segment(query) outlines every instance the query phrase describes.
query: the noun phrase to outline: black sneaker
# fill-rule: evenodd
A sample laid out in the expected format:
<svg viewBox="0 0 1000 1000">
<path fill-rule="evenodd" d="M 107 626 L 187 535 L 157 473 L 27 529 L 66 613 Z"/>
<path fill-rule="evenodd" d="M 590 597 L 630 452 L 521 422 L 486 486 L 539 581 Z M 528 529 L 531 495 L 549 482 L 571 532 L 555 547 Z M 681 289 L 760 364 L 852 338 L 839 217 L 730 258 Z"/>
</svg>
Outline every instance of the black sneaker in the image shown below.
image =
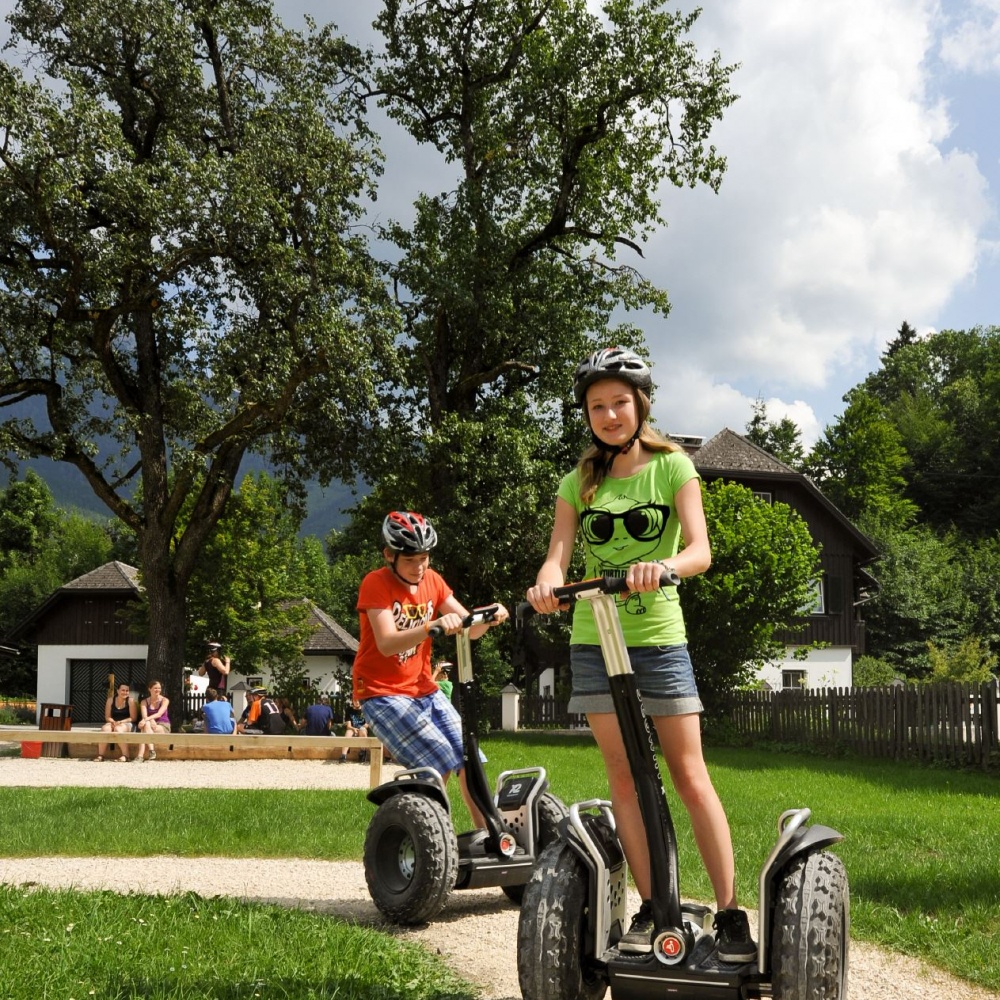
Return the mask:
<svg viewBox="0 0 1000 1000">
<path fill-rule="evenodd" d="M 747 914 L 739 909 L 726 909 L 717 912 L 713 925 L 717 940 L 716 956 L 723 962 L 734 964 L 749 964 L 757 959 L 757 946 L 752 939 Z"/>
<path fill-rule="evenodd" d="M 655 930 L 655 924 L 650 900 L 643 901 L 637 914 L 633 917 L 629 931 L 618 941 L 618 950 L 622 952 L 642 954 L 650 953 L 652 949 L 652 941 Z"/>
</svg>

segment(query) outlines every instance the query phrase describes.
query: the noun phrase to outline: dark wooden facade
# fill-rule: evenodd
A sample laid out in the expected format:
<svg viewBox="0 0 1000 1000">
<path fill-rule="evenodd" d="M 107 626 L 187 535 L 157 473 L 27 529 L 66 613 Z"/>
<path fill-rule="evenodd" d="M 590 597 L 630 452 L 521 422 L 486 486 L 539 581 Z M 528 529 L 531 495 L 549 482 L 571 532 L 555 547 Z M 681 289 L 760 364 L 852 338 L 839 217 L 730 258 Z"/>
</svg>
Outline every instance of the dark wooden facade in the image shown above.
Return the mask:
<svg viewBox="0 0 1000 1000">
<path fill-rule="evenodd" d="M 139 600 L 138 576 L 135 568 L 119 562 L 111 562 L 85 574 L 56 591 L 11 632 L 10 638 L 34 645 L 132 645 L 145 642 L 145 637 L 136 634 L 129 624 L 126 611 Z"/>
<path fill-rule="evenodd" d="M 813 539 L 821 548 L 822 581 L 822 609 L 804 618 L 806 629 L 784 636 L 789 644 L 799 645 L 821 642 L 836 647 L 849 647 L 854 658 L 865 652 L 863 605 L 876 584 L 865 568 L 879 556 L 873 542 L 853 525 L 808 478 L 792 469 L 740 435 L 726 429 L 703 444 L 684 442 L 702 478 L 707 482 L 720 479 L 746 486 L 766 502 L 787 504 L 803 518 Z"/>
</svg>

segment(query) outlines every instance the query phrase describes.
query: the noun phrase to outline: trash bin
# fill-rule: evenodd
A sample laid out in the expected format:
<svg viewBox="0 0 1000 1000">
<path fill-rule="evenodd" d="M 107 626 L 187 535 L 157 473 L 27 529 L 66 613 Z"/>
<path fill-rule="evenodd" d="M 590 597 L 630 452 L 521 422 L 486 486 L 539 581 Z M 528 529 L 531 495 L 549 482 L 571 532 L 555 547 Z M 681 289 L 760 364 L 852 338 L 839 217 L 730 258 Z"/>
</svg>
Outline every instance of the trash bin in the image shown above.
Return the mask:
<svg viewBox="0 0 1000 1000">
<path fill-rule="evenodd" d="M 40 707 L 39 729 L 43 730 L 64 731 L 70 731 L 72 723 L 73 706 L 43 703 Z M 67 755 L 67 747 L 65 743 L 42 743 L 41 748 L 41 757 L 62 757 Z"/>
</svg>

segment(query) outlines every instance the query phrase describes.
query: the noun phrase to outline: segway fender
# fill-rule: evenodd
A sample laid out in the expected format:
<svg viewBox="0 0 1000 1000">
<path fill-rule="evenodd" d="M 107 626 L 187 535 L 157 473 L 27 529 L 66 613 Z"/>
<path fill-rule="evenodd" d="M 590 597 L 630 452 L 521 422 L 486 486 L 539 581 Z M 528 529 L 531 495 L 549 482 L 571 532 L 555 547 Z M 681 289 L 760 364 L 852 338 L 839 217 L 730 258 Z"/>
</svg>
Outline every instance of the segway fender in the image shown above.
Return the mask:
<svg viewBox="0 0 1000 1000">
<path fill-rule="evenodd" d="M 378 807 L 394 796 L 404 794 L 424 794 L 438 803 L 450 814 L 451 808 L 450 801 L 436 772 L 426 769 L 419 769 L 414 772 L 400 772 L 390 781 L 378 786 L 370 791 L 366 798 Z"/>
<path fill-rule="evenodd" d="M 804 829 L 797 838 L 787 845 L 776 857 L 772 866 L 772 872 L 785 868 L 792 859 L 802 855 L 818 852 L 826 847 L 844 840 L 844 836 L 832 828 L 818 824 L 814 824 Z"/>
<path fill-rule="evenodd" d="M 818 853 L 831 845 L 844 840 L 844 836 L 836 830 L 822 824 L 806 825 L 812 811 L 807 808 L 788 810 L 778 820 L 779 838 L 760 874 L 758 904 L 761 923 L 758 938 L 758 968 L 765 973 L 769 971 L 768 949 L 772 930 L 767 919 L 776 895 L 776 887 L 783 874 L 796 859 Z"/>
</svg>

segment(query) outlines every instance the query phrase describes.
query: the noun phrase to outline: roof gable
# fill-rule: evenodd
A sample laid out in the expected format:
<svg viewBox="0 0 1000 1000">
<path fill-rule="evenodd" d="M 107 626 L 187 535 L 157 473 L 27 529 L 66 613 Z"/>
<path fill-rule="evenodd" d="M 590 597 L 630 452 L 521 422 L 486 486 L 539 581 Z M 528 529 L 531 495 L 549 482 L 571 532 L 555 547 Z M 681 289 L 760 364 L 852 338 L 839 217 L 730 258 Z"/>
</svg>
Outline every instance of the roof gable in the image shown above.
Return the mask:
<svg viewBox="0 0 1000 1000">
<path fill-rule="evenodd" d="M 794 469 L 779 460 L 762 448 L 727 427 L 700 446 L 693 454 L 693 461 L 698 469 L 754 472 L 768 474 L 801 476 Z"/>
<path fill-rule="evenodd" d="M 90 590 L 139 592 L 139 574 L 136 568 L 118 561 L 111 561 L 71 581 L 63 586 L 62 590 Z"/>
<path fill-rule="evenodd" d="M 829 500 L 810 478 L 792 468 L 741 435 L 725 428 L 691 454 L 692 461 L 703 478 L 714 479 L 720 478 L 738 480 L 742 477 L 752 481 L 781 480 L 795 484 L 817 500 L 832 518 L 841 525 L 855 541 L 862 562 L 867 562 L 878 557 L 879 551 L 875 543 L 855 526 L 833 502 Z"/>
<path fill-rule="evenodd" d="M 346 652 L 353 655 L 357 652 L 359 644 L 357 640 L 331 617 L 309 599 L 303 599 L 309 609 L 308 622 L 312 631 L 304 644 L 303 651 L 305 655 L 316 655 L 333 652 Z"/>
</svg>

